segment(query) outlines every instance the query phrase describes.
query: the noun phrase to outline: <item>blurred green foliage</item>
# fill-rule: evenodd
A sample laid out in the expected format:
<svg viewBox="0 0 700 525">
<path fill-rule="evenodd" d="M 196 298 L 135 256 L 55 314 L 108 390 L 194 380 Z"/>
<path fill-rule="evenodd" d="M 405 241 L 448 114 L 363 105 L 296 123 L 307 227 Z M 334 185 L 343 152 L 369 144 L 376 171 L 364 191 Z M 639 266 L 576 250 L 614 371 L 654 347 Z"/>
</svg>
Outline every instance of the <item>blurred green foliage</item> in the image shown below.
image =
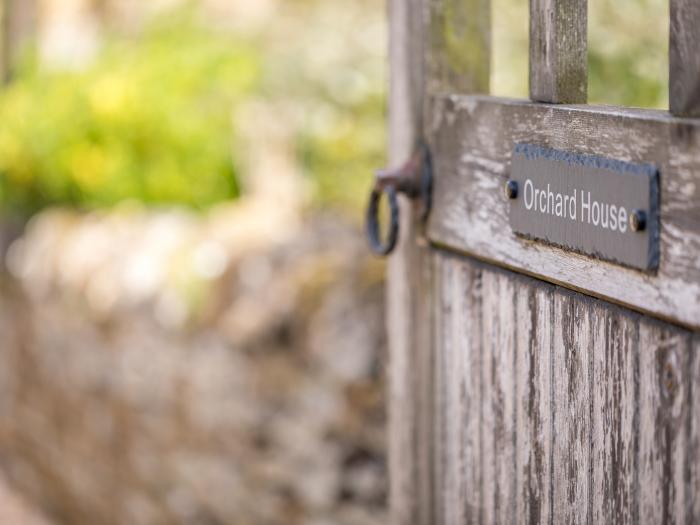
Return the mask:
<svg viewBox="0 0 700 525">
<path fill-rule="evenodd" d="M 126 199 L 152 204 L 184 204 L 200 209 L 220 201 L 234 198 L 244 189 L 246 146 L 237 139 L 236 129 L 255 134 L 257 122 L 239 122 L 239 109 L 254 101 L 279 109 L 277 125 L 290 136 L 300 170 L 307 175 L 314 204 L 356 210 L 365 195 L 374 169 L 384 162 L 384 20 L 381 0 L 344 3 L 308 1 L 284 2 L 257 31 L 226 26 L 204 17 L 193 2 L 159 15 L 136 35 L 113 34 L 107 37 L 95 60 L 81 70 L 51 70 L 29 59 L 0 97 L 0 205 L 23 215 L 52 204 L 89 208 L 110 206 Z"/>
<path fill-rule="evenodd" d="M 668 51 L 669 29 L 669 0 L 589 0 L 589 102 L 596 103 L 668 109 Z"/>
<path fill-rule="evenodd" d="M 385 163 L 386 26 L 383 0 L 300 0 L 274 2 L 274 7 L 257 27 L 225 27 L 201 16 L 194 3 L 158 16 L 136 35 L 111 34 L 94 61 L 86 69 L 71 71 L 48 70 L 30 59 L 0 98 L 0 205 L 24 214 L 54 203 L 87 208 L 109 206 L 129 198 L 149 204 L 184 204 L 200 209 L 217 202 L 234 198 L 245 189 L 247 145 L 236 136 L 242 131 L 255 135 L 257 122 L 241 120 L 246 105 L 263 103 L 274 110 L 275 122 L 291 140 L 298 167 L 306 176 L 314 205 L 348 209 L 353 215 L 362 206 L 375 168 Z M 662 108 L 667 104 L 667 70 L 668 8 L 666 0 L 591 0 L 589 22 L 589 98 L 590 102 Z M 528 8 L 527 0 L 493 0 L 492 94 L 527 98 Z"/>
<path fill-rule="evenodd" d="M 182 11 L 156 20 L 136 39 L 117 38 L 109 39 L 95 62 L 82 71 L 46 71 L 31 63 L 26 64 L 15 80 L 0 96 L 0 195 L 3 205 L 21 213 L 31 212 L 45 205 L 60 203 L 89 208 L 114 204 L 125 199 L 137 199 L 149 204 L 180 203 L 201 207 L 238 194 L 237 180 L 231 156 L 233 138 L 231 134 L 232 107 L 259 85 L 259 56 L 250 44 L 198 25 L 188 13 Z"/>
</svg>

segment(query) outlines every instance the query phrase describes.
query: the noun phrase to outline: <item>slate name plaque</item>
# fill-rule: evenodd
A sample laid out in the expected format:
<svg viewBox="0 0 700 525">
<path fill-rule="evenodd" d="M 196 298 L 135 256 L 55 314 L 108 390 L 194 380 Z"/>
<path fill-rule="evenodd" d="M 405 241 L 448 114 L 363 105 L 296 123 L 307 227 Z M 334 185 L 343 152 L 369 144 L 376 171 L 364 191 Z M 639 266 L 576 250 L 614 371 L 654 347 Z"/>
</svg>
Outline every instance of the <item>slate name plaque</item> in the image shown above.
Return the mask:
<svg viewBox="0 0 700 525">
<path fill-rule="evenodd" d="M 514 146 L 510 181 L 506 187 L 506 194 L 509 198 L 509 221 L 514 232 L 527 238 L 540 240 L 565 248 L 641 270 L 654 272 L 659 266 L 659 176 L 657 168 L 649 164 L 635 164 L 592 155 L 586 155 L 519 143 Z"/>
</svg>

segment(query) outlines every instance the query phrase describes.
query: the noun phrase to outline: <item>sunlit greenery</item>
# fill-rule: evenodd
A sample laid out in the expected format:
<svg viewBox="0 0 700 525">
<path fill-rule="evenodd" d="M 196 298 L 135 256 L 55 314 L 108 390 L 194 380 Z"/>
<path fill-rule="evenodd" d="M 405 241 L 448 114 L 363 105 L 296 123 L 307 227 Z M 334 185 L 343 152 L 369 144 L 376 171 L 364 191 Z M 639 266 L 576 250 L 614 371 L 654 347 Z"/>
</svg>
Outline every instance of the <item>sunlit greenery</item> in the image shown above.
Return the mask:
<svg viewBox="0 0 700 525">
<path fill-rule="evenodd" d="M 296 151 L 299 168 L 307 177 L 315 204 L 357 208 L 369 184 L 373 168 L 382 165 L 384 148 L 384 28 L 381 2 L 330 3 L 304 1 L 287 4 L 256 32 L 213 23 L 196 10 L 193 3 L 159 16 L 137 36 L 108 35 L 98 57 L 85 69 L 74 71 L 51 70 L 30 60 L 0 96 L 0 201 L 4 207 L 24 214 L 55 203 L 86 208 L 109 206 L 129 198 L 149 204 L 183 204 L 199 208 L 238 196 L 246 151 L 235 135 L 238 128 L 255 133 L 257 122 L 242 121 L 238 110 L 253 100 L 281 110 L 274 126 L 284 127 Z"/>
<path fill-rule="evenodd" d="M 48 204 L 60 203 L 89 207 L 110 205 L 125 199 L 136 199 L 153 204 L 179 202 L 199 207 L 238 195 L 235 161 L 232 157 L 231 119 L 235 104 L 258 86 L 260 73 L 259 58 L 250 44 L 198 27 L 183 11 L 157 21 L 136 40 L 110 39 L 98 59 L 86 70 L 70 72 L 50 72 L 29 63 L 0 97 L 0 191 L 5 204 L 21 211 L 30 211 Z"/>
<path fill-rule="evenodd" d="M 197 14 L 193 4 L 158 16 L 136 35 L 107 34 L 98 57 L 83 70 L 51 70 L 29 59 L 14 81 L 0 95 L 0 205 L 23 215 L 53 203 L 88 208 L 109 206 L 129 198 L 149 204 L 183 204 L 202 209 L 214 203 L 235 198 L 245 189 L 241 183 L 247 174 L 245 146 L 236 135 L 242 129 L 255 135 L 257 122 L 244 120 L 244 108 L 252 103 L 267 105 L 290 140 L 299 170 L 306 177 L 314 205 L 340 207 L 356 213 L 366 196 L 373 170 L 385 162 L 386 23 L 383 0 L 300 0 L 278 3 L 257 29 L 213 24 Z M 664 108 L 666 104 L 667 1 L 658 0 L 591 0 L 589 22 L 589 98 L 590 102 Z M 527 97 L 528 2 L 524 0 L 493 0 L 493 43 L 492 94 Z"/>
</svg>

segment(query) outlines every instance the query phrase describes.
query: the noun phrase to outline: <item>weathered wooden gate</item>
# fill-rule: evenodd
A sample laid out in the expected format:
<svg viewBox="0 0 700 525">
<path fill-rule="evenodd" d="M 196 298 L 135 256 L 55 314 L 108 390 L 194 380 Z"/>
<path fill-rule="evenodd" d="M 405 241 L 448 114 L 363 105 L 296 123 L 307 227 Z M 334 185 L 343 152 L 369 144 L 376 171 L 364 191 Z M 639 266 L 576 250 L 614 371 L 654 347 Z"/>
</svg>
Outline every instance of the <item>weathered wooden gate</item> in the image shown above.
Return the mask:
<svg viewBox="0 0 700 525">
<path fill-rule="evenodd" d="M 490 0 L 390 0 L 391 45 L 390 144 L 392 165 L 402 164 L 420 144 L 427 143 L 432 156 L 433 180 L 432 210 L 426 222 L 408 198 L 401 201 L 399 245 L 389 264 L 390 396 L 390 465 L 392 514 L 396 524 L 487 523 L 700 523 L 700 206 L 700 118 L 700 71 L 700 1 L 671 0 L 670 73 L 671 112 L 587 106 L 586 0 L 530 0 L 530 101 L 501 99 L 484 95 L 489 89 Z M 565 248 L 514 233 L 503 185 L 513 176 L 514 145 L 523 143 L 574 154 L 654 166 L 658 171 L 660 213 L 650 218 L 649 229 L 658 228 L 657 263 L 637 269 Z"/>
</svg>

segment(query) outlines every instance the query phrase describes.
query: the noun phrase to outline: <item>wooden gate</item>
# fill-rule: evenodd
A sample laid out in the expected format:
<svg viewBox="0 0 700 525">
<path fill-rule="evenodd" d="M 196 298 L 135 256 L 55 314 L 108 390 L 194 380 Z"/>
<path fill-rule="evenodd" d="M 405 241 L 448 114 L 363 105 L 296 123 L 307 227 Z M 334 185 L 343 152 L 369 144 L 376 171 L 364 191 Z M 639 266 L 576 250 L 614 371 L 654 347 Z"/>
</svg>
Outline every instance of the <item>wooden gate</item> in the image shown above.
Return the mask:
<svg viewBox="0 0 700 525">
<path fill-rule="evenodd" d="M 395 524 L 490 523 L 700 523 L 700 181 L 700 118 L 700 70 L 700 4 L 695 0 L 671 0 L 670 112 L 585 105 L 587 80 L 586 0 L 530 0 L 530 101 L 501 99 L 484 95 L 489 90 L 490 8 L 488 0 L 391 0 L 390 5 L 391 45 L 390 138 L 391 164 L 400 165 L 423 141 L 430 147 L 433 169 L 432 209 L 426 222 L 410 200 L 401 200 L 399 245 L 389 264 L 390 404 L 390 499 Z M 508 201 L 502 189 L 511 176 L 514 145 L 520 143 L 658 167 L 660 192 L 658 267 L 647 272 L 515 234 L 509 222 Z"/>
</svg>

